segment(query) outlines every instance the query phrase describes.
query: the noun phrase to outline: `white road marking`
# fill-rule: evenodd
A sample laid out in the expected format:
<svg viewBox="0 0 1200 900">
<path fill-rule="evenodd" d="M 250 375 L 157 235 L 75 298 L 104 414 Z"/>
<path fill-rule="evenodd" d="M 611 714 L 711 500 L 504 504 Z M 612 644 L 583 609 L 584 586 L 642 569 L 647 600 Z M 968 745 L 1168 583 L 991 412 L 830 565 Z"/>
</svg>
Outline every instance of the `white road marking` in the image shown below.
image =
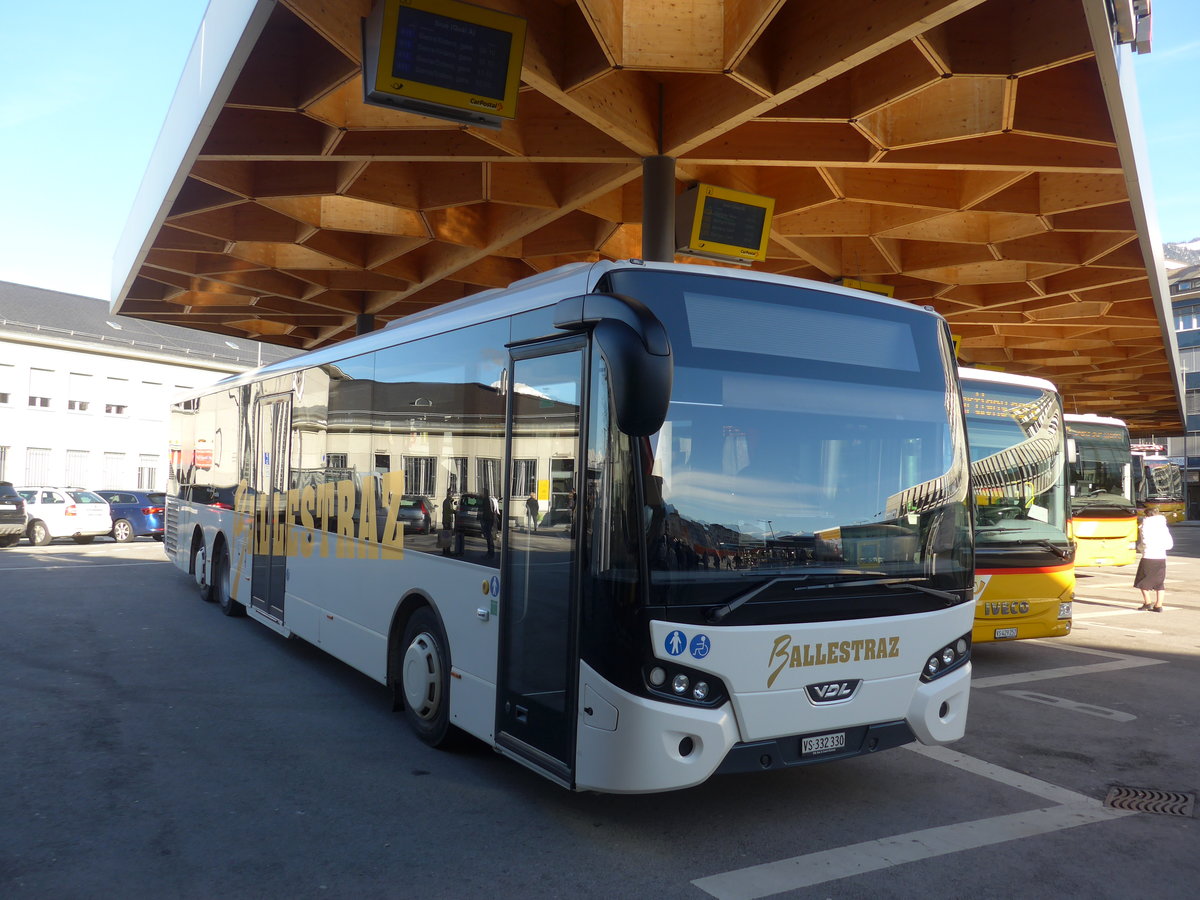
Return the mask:
<svg viewBox="0 0 1200 900">
<path fill-rule="evenodd" d="M 1085 674 L 1162 664 L 1166 661 L 1056 643 L 1054 648 L 1085 654 L 1106 657 L 1109 661 L 1088 665 L 1066 666 L 1043 670 L 972 679 L 972 689 L 1014 685 Z"/>
<path fill-rule="evenodd" d="M 1117 609 L 1109 608 L 1104 610 L 1073 615 L 1073 621 L 1088 620 L 1118 616 L 1130 615 L 1142 611 L 1134 607 L 1132 608 L 1121 608 Z"/>
<path fill-rule="evenodd" d="M 149 566 L 163 565 L 161 561 L 149 561 L 145 562 L 105 563 L 86 563 L 74 562 L 69 564 L 57 565 L 0 566 L 0 571 L 37 572 L 64 569 L 89 570 L 93 568 L 114 567 Z"/>
<path fill-rule="evenodd" d="M 1101 802 L 1065 788 L 963 754 L 948 748 L 910 744 L 902 748 L 1034 795 L 1058 805 L 1003 816 L 931 828 L 763 864 L 694 880 L 693 884 L 720 900 L 750 900 L 907 863 L 1136 814 L 1132 811 L 1106 808 Z"/>
<path fill-rule="evenodd" d="M 1159 635 L 1163 634 L 1162 630 L 1146 628 L 1135 626 L 1106 624 L 1097 622 L 1079 623 L 1078 628 L 1083 631 L 1094 628 L 1116 630 L 1129 634 Z"/>
<path fill-rule="evenodd" d="M 1135 715 L 1108 708 L 1100 707 L 1036 692 L 1007 690 L 1000 693 L 1021 699 L 1108 719 L 1121 723 L 1133 721 L 1137 718 Z"/>
<path fill-rule="evenodd" d="M 908 863 L 1118 818 L 1135 813 L 1131 811 L 1106 808 L 1097 801 L 1089 800 L 1081 803 L 1055 806 L 986 819 L 931 828 L 797 857 L 694 880 L 693 884 L 712 896 L 726 900 L 750 900 Z"/>
</svg>

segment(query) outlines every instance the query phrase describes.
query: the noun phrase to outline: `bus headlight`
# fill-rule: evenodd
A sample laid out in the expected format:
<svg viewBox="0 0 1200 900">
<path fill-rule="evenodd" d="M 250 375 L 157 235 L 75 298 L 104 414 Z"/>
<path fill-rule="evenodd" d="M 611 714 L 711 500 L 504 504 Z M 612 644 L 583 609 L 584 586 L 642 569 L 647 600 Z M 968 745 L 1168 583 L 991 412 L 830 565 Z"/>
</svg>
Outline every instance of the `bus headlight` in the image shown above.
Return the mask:
<svg viewBox="0 0 1200 900">
<path fill-rule="evenodd" d="M 641 672 L 646 695 L 659 699 L 711 708 L 719 706 L 728 700 L 728 692 L 721 679 L 709 673 L 668 662 L 656 660 L 647 661 Z"/>
<path fill-rule="evenodd" d="M 1069 601 L 1059 603 L 1058 619 L 1068 619 L 1072 618 L 1073 603 Z"/>
<path fill-rule="evenodd" d="M 928 682 L 964 665 L 970 656 L 970 635 L 967 634 L 940 649 L 928 657 L 920 676 L 921 681 Z"/>
</svg>

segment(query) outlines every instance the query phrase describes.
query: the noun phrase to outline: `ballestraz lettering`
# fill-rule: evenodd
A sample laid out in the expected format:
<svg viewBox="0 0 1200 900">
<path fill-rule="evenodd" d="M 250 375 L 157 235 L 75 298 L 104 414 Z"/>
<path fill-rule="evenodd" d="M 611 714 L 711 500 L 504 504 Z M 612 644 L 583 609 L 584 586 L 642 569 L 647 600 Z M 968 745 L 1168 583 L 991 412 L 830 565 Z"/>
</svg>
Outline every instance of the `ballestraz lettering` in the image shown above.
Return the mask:
<svg viewBox="0 0 1200 900">
<path fill-rule="evenodd" d="M 843 663 L 898 658 L 900 654 L 899 636 L 892 636 L 836 641 L 812 644 L 793 644 L 792 635 L 779 635 L 774 641 L 768 665 L 772 667 L 767 682 L 767 688 L 771 687 L 784 668 L 812 667 Z"/>
</svg>

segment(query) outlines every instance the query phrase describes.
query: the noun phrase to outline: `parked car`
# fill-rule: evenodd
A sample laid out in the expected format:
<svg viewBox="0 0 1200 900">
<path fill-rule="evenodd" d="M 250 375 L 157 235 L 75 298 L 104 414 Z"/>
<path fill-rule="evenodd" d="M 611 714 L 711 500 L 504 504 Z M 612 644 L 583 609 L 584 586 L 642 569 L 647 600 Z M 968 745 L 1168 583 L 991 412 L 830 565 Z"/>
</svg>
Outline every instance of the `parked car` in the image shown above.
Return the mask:
<svg viewBox="0 0 1200 900">
<path fill-rule="evenodd" d="M 493 531 L 499 524 L 499 516 L 495 499 L 476 493 L 464 493 L 459 498 L 455 516 L 455 529 L 464 533 L 475 534 L 483 534 L 480 522 L 480 513 L 485 503 L 489 504 L 492 510 Z"/>
<path fill-rule="evenodd" d="M 165 493 L 140 490 L 101 490 L 94 492 L 109 503 L 112 527 L 110 534 L 117 542 L 128 542 L 139 536 L 150 536 L 159 541 L 163 541 L 165 506 Z"/>
<path fill-rule="evenodd" d="M 25 501 L 28 522 L 26 534 L 31 544 L 42 546 L 59 537 L 70 537 L 78 543 L 89 543 L 97 536 L 108 534 L 113 529 L 108 503 L 94 492 L 77 488 L 39 487 L 17 487 L 17 492 Z"/>
<path fill-rule="evenodd" d="M 428 498 L 417 495 L 402 495 L 398 516 L 399 520 L 404 523 L 406 533 L 413 533 L 426 534 L 430 533 L 433 514 L 433 504 Z"/>
<path fill-rule="evenodd" d="M 26 520 L 25 501 L 16 491 L 12 484 L 6 481 L 0 481 L 0 548 L 10 547 L 16 544 L 25 532 L 26 526 Z"/>
</svg>

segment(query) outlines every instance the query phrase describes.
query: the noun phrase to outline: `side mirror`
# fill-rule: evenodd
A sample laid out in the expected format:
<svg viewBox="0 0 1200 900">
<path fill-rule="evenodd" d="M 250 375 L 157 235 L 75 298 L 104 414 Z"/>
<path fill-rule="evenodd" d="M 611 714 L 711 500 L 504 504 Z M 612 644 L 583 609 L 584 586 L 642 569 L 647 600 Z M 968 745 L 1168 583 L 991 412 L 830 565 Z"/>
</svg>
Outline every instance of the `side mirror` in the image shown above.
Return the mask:
<svg viewBox="0 0 1200 900">
<path fill-rule="evenodd" d="M 640 301 L 619 295 L 590 294 L 559 301 L 555 309 L 555 327 L 565 330 L 592 332 L 595 344 L 608 365 L 616 422 L 621 431 L 635 437 L 647 436 L 659 431 L 665 419 L 673 383 L 673 358 L 667 333 L 660 320 Z"/>
</svg>

